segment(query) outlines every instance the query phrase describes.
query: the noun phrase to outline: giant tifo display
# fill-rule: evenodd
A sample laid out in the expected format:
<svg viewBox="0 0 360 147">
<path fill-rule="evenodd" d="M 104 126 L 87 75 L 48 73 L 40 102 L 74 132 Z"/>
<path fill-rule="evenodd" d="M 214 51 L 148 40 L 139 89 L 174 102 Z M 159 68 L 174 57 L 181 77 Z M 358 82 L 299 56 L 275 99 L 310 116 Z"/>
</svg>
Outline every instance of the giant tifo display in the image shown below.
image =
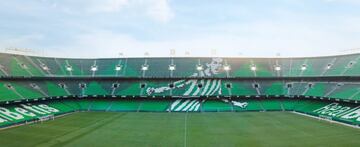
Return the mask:
<svg viewBox="0 0 360 147">
<path fill-rule="evenodd" d="M 337 56 L 293 58 L 124 58 L 102 59 L 77 59 L 28 56 L 2 53 L 0 57 L 0 127 L 6 127 L 41 120 L 48 116 L 54 116 L 81 111 L 149 112 L 233 112 L 256 111 L 291 111 L 340 122 L 356 126 L 360 125 L 360 107 L 358 103 L 360 99 L 360 54 L 341 55 Z"/>
</svg>

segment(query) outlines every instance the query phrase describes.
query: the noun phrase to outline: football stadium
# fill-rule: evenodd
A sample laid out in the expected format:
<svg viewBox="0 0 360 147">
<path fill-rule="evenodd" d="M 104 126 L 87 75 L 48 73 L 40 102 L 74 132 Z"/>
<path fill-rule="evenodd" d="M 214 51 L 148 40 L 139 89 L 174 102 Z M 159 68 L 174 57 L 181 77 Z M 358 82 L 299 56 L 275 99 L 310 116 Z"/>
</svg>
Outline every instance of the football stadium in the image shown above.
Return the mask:
<svg viewBox="0 0 360 147">
<path fill-rule="evenodd" d="M 169 147 L 250 147 L 254 146 L 313 147 L 323 146 L 346 147 L 360 146 L 360 52 L 359 45 L 360 35 L 360 3 L 356 1 L 322 0 L 317 1 L 303 0 L 282 0 L 260 1 L 230 0 L 221 1 L 203 0 L 190 1 L 176 0 L 62 0 L 26 0 L 1 1 L 0 11 L 0 145 L 5 147 L 62 146 L 80 147 L 87 146 L 101 147 L 105 146 L 136 147 L 140 146 Z"/>
<path fill-rule="evenodd" d="M 2 128 L 11 128 L 0 131 L 1 142 L 10 146 L 35 145 L 68 145 L 73 146 L 110 144 L 135 145 L 165 146 L 202 145 L 208 146 L 261 145 L 317 146 L 326 142 L 336 146 L 350 146 L 359 144 L 360 107 L 358 103 L 360 96 L 359 82 L 360 64 L 356 64 L 360 58 L 360 54 L 304 58 L 134 58 L 88 59 L 55 58 L 6 54 L 0 54 L 1 63 L 0 98 L 1 96 L 0 123 Z"/>
</svg>

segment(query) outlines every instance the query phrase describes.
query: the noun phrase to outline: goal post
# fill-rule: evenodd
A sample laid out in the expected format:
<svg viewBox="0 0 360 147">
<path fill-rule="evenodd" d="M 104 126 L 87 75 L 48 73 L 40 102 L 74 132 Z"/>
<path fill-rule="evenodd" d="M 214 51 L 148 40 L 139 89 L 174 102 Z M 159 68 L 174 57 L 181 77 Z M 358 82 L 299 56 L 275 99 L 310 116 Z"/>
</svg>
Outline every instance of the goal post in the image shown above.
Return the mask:
<svg viewBox="0 0 360 147">
<path fill-rule="evenodd" d="M 42 122 L 50 120 L 54 120 L 55 118 L 55 116 L 53 115 L 48 115 L 44 116 L 38 117 L 38 121 L 42 123 Z"/>
</svg>

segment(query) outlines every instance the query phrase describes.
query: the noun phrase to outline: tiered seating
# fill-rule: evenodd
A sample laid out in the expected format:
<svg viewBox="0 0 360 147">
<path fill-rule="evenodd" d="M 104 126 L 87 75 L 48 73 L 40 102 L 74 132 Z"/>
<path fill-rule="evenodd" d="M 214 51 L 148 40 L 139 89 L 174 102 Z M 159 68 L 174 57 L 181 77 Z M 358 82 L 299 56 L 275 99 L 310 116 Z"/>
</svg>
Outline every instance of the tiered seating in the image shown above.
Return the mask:
<svg viewBox="0 0 360 147">
<path fill-rule="evenodd" d="M 299 100 L 295 99 L 287 99 L 285 100 L 280 100 L 280 102 L 284 110 L 289 111 L 291 111 L 295 109 L 295 107 L 297 104 Z"/>
<path fill-rule="evenodd" d="M 140 101 L 136 100 L 120 100 L 116 101 L 113 101 L 111 105 L 110 109 L 107 110 L 109 111 L 135 111 L 135 112 L 139 110 L 140 105 Z"/>
<path fill-rule="evenodd" d="M 226 102 L 219 100 L 207 100 L 203 103 L 202 104 L 202 111 L 211 112 L 215 112 L 228 111 L 232 111 L 233 109 L 232 105 L 228 102 Z"/>
<path fill-rule="evenodd" d="M 0 95 L 1 101 L 9 101 L 22 99 L 23 97 L 17 92 L 16 91 L 14 88 L 10 88 L 6 86 L 8 85 L 4 82 L 0 82 Z"/>
<path fill-rule="evenodd" d="M 318 57 L 314 58 L 310 58 L 306 60 L 307 62 L 307 69 L 303 71 L 302 75 L 299 76 L 322 76 L 320 75 L 324 74 L 328 67 L 328 64 L 331 64 L 334 59 L 335 58 L 327 58 L 321 57 L 317 58 Z M 296 67 L 300 69 L 302 68 L 298 67 Z"/>
<path fill-rule="evenodd" d="M 171 60 L 167 58 L 160 58 L 158 59 L 146 59 L 146 64 L 149 65 L 149 69 L 146 71 L 145 72 L 145 76 L 148 77 L 170 77 L 170 73 L 169 66 L 171 64 Z M 137 69 L 140 70 L 141 68 Z"/>
<path fill-rule="evenodd" d="M 336 57 L 335 56 L 336 60 L 333 64 L 330 69 L 328 69 L 324 75 L 329 76 L 340 76 L 344 75 L 344 74 L 349 68 L 348 66 L 350 62 L 355 60 L 356 59 L 358 55 L 347 55 L 345 56 L 340 56 Z"/>
<path fill-rule="evenodd" d="M 360 62 L 359 64 L 360 60 L 360 57 L 357 57 L 357 58 L 353 60 L 353 64 L 350 66 L 352 67 L 347 70 L 346 71 L 344 74 L 344 75 L 355 76 L 359 75 L 360 73 Z"/>
<path fill-rule="evenodd" d="M 232 87 L 231 90 L 231 94 L 234 95 L 250 96 L 251 95 L 258 95 L 258 94 L 252 82 L 245 82 L 233 81 L 235 82 L 231 82 Z"/>
<path fill-rule="evenodd" d="M 98 59 L 97 61 L 96 59 L 96 64 L 98 68 L 98 69 L 95 74 L 97 76 L 122 76 L 124 75 L 123 70 L 119 72 L 118 72 L 115 70 L 117 66 L 124 67 L 126 60 L 122 59 L 114 59 L 110 60 L 102 59 Z"/>
<path fill-rule="evenodd" d="M 42 98 L 47 97 L 45 93 L 44 95 L 40 90 L 30 86 L 31 83 L 23 82 L 11 82 L 10 84 L 16 91 L 18 93 L 24 98 L 27 99 L 31 99 Z"/>
<path fill-rule="evenodd" d="M 84 95 L 84 90 L 80 88 L 80 83 L 84 83 L 82 81 L 80 82 L 74 82 L 76 81 L 68 82 L 69 81 L 65 82 L 59 81 L 59 83 L 61 83 L 65 84 L 65 89 L 72 95 L 76 95 L 80 96 Z"/>
<path fill-rule="evenodd" d="M 142 111 L 151 112 L 166 112 L 170 111 L 175 112 L 188 112 L 199 111 L 203 112 L 240 111 L 281 111 L 285 110 L 290 111 L 294 111 L 344 122 L 351 124 L 360 124 L 360 109 L 357 104 L 325 101 L 306 99 L 235 99 L 231 100 L 223 99 L 209 99 L 205 100 L 191 99 L 183 100 L 185 99 L 179 99 L 174 101 L 169 99 L 151 99 L 153 100 L 146 99 L 142 100 L 136 99 L 132 100 L 128 99 L 122 99 L 124 100 L 104 98 L 105 99 L 67 99 L 47 101 L 41 101 L 24 104 L 28 107 L 35 107 L 33 110 L 26 108 L 22 105 L 4 105 L 0 114 L 0 127 L 28 121 L 37 120 L 40 116 L 57 115 L 80 110 L 81 111 L 125 111 L 138 112 Z M 29 116 L 20 114 L 15 107 L 25 108 L 27 111 L 37 114 L 34 116 Z M 4 111 L 10 111 L 23 116 L 17 118 L 8 116 Z M 44 104 L 47 106 L 42 106 L 39 104 Z M 49 110 L 48 107 L 52 107 Z"/>
<path fill-rule="evenodd" d="M 247 106 L 245 107 L 238 107 L 234 106 L 234 111 L 264 111 L 264 108 L 262 106 L 260 101 L 256 99 L 246 99 L 242 100 L 234 100 L 234 101 L 243 103 L 246 102 L 247 104 Z"/>
<path fill-rule="evenodd" d="M 171 76 L 176 77 L 202 76 L 221 77 L 231 76 L 232 77 L 276 77 L 321 76 L 344 76 L 348 75 L 355 76 L 360 75 L 359 64 L 358 65 L 359 55 L 357 54 L 336 56 L 322 57 L 296 58 L 130 58 L 96 59 L 78 59 L 56 58 L 37 57 L 29 56 L 6 54 L 0 54 L 0 75 L 17 76 L 110 76 L 143 77 L 167 77 Z M 223 65 L 229 65 L 232 69 L 228 71 L 223 70 Z M 169 65 L 175 65 L 174 71 L 169 71 Z M 202 65 L 203 70 L 199 71 L 196 69 L 197 65 Z M 142 65 L 148 65 L 148 70 L 142 70 Z M 91 70 L 94 65 L 97 69 L 95 71 Z M 117 65 L 122 68 L 116 70 Z M 207 71 L 212 71 L 205 74 L 203 74 Z M 278 70 L 274 69 L 279 66 Z M 305 65 L 305 69 L 301 68 Z M 71 70 L 66 68 L 71 67 Z"/>
<path fill-rule="evenodd" d="M 44 82 L 33 82 L 41 88 L 41 90 L 45 92 L 48 96 L 55 97 L 62 96 L 66 96 L 71 95 L 67 93 L 65 89 L 62 88 L 58 85 L 59 84 L 54 82 L 48 81 Z"/>
<path fill-rule="evenodd" d="M 291 85 L 291 88 L 286 89 L 287 91 L 287 95 L 291 95 L 296 96 L 303 95 L 304 91 L 305 93 L 308 88 L 309 83 L 305 82 L 293 82 L 291 83 L 287 83 Z M 287 88 L 287 85 L 286 86 Z"/>
<path fill-rule="evenodd" d="M 338 88 L 328 96 L 332 98 L 349 99 L 356 100 L 360 99 L 360 91 L 359 87 L 360 88 L 358 84 L 354 84 L 351 83 L 347 84 L 346 84 Z"/>
<path fill-rule="evenodd" d="M 279 100 L 272 100 L 270 101 L 266 100 L 262 100 L 260 101 L 263 108 L 268 111 L 283 110 L 283 106 L 281 105 L 281 101 Z"/>
<path fill-rule="evenodd" d="M 195 73 L 199 73 L 198 72 L 196 69 L 196 65 L 198 65 L 200 60 L 200 64 L 201 63 L 201 59 L 199 59 L 199 60 L 195 59 L 178 58 L 174 59 L 173 60 L 175 66 L 176 64 L 176 70 L 173 74 L 174 77 L 187 77 L 191 76 Z M 202 64 L 204 67 L 205 65 Z M 166 67 L 168 67 L 167 65 Z"/>
<path fill-rule="evenodd" d="M 66 105 L 59 101 L 53 101 L 51 102 L 39 102 L 30 104 L 30 103 L 25 104 L 13 105 L 6 105 L 6 108 L 2 107 L 2 108 L 0 120 L 0 127 L 5 127 L 11 125 L 13 125 L 19 123 L 24 123 L 28 121 L 40 120 L 39 119 L 40 117 L 52 115 L 57 115 L 75 111 L 73 108 Z M 26 115 L 23 113 L 25 110 L 27 114 L 32 114 L 30 115 Z M 22 112 L 19 112 L 20 107 Z M 8 114 L 11 113 L 11 116 Z"/>
<path fill-rule="evenodd" d="M 261 85 L 261 89 L 260 87 L 261 93 L 261 94 L 266 95 L 272 95 L 274 96 L 285 95 L 287 94 L 285 90 L 285 84 L 281 82 L 262 82 Z"/>
<path fill-rule="evenodd" d="M 170 105 L 172 101 L 168 100 L 154 100 L 148 99 L 150 100 L 142 100 L 140 105 L 138 111 L 149 112 L 163 112 L 167 110 L 167 109 Z"/>
<path fill-rule="evenodd" d="M 142 83 L 143 82 L 121 82 L 121 83 L 117 89 L 116 88 L 115 94 L 118 95 L 133 96 L 140 95 L 144 94 L 144 90 L 145 88 L 140 89 L 142 88 L 140 87 Z"/>
<path fill-rule="evenodd" d="M 306 90 L 306 94 L 305 92 L 304 95 L 309 96 L 314 96 L 323 97 L 329 94 L 329 91 L 330 93 L 332 89 L 333 90 L 336 85 L 336 83 L 313 83 L 313 85 L 310 89 L 309 87 L 307 92 Z"/>
<path fill-rule="evenodd" d="M 68 76 L 70 75 L 66 72 L 65 65 L 62 65 L 59 61 L 59 59 L 54 58 L 56 59 L 41 57 L 29 57 L 36 65 L 37 67 L 41 67 L 40 68 L 46 75 L 51 76 Z M 45 69 L 47 68 L 48 70 Z"/>
<path fill-rule="evenodd" d="M 99 83 L 94 81 L 94 82 L 87 83 L 87 85 L 85 89 L 84 90 L 84 95 L 109 95 L 109 93 L 101 86 L 104 86 Z M 111 87 L 111 85 L 107 85 L 105 86 Z"/>
<path fill-rule="evenodd" d="M 96 111 L 106 111 L 111 107 L 112 101 L 110 100 L 100 100 L 94 99 L 96 100 L 91 100 L 91 103 L 89 107 L 89 110 Z"/>
<path fill-rule="evenodd" d="M 167 111 L 180 112 L 197 112 L 201 110 L 201 104 L 202 104 L 204 100 L 194 99 L 178 99 L 174 101 L 173 101 L 168 108 Z"/>
<path fill-rule="evenodd" d="M 83 100 L 79 100 L 78 103 L 80 109 L 78 110 L 85 111 L 89 111 L 90 109 L 90 107 L 92 103 L 91 104 L 92 101 Z"/>
<path fill-rule="evenodd" d="M 61 101 L 58 101 L 59 100 L 55 101 L 48 101 L 44 103 L 47 104 L 49 106 L 57 109 L 61 111 L 58 114 L 70 112 L 72 112 L 78 109 L 75 107 L 71 107 L 73 106 L 65 104 Z M 74 105 L 73 103 L 72 105 Z"/>
<path fill-rule="evenodd" d="M 224 81 L 218 80 L 182 80 L 173 82 L 152 80 L 146 81 L 121 81 L 117 82 L 107 81 L 69 81 L 0 81 L 0 101 L 8 101 L 26 99 L 33 99 L 51 97 L 72 96 L 70 95 L 83 96 L 98 96 L 102 97 L 107 96 L 128 96 L 132 97 L 143 96 L 216 96 L 274 96 L 278 97 L 283 96 L 289 97 L 296 96 L 307 96 L 322 97 L 353 100 L 360 100 L 360 91 L 359 87 L 360 83 L 353 83 L 349 82 L 345 83 L 311 82 L 279 82 L 275 81 L 259 82 Z M 170 83 L 174 83 L 172 88 L 168 87 Z M 197 87 L 200 83 L 204 84 L 201 88 Z M 113 87 L 115 83 L 118 87 Z M 256 83 L 258 88 L 253 85 Z M 287 87 L 290 83 L 291 87 Z"/>
<path fill-rule="evenodd" d="M 231 69 L 230 74 L 231 76 L 248 77 L 254 77 L 255 75 L 254 71 L 250 70 L 251 66 L 253 66 L 253 65 L 250 60 L 246 59 L 228 59 L 227 61 L 230 66 L 231 64 L 232 71 Z"/>
<path fill-rule="evenodd" d="M 64 100 L 60 101 L 60 102 L 69 107 L 74 109 L 75 110 L 81 110 L 81 105 L 79 103 L 80 100 L 68 99 L 66 100 Z"/>
<path fill-rule="evenodd" d="M 144 73 L 143 72 L 141 69 L 142 69 L 142 65 L 146 64 L 145 63 L 145 59 L 141 58 L 141 59 L 132 58 L 128 58 L 126 63 L 124 67 L 124 76 L 129 77 L 142 77 Z M 155 68 L 157 67 L 153 67 L 155 65 L 150 65 L 148 66 L 153 66 L 151 67 Z"/>
<path fill-rule="evenodd" d="M 198 77 L 202 76 L 209 77 L 288 77 L 311 76 L 356 76 L 360 75 L 360 55 L 358 54 L 324 57 L 298 58 L 124 58 L 102 59 L 79 59 L 38 57 L 7 54 L 0 53 L 0 76 L 28 76 L 42 77 L 47 76 L 58 77 L 69 76 L 78 77 L 108 76 L 113 77 L 117 76 L 130 77 L 157 77 L 166 78 L 170 76 L 175 77 L 189 77 L 193 76 Z M 57 97 L 74 95 L 79 96 L 131 96 L 135 97 L 142 96 L 259 96 L 282 96 L 293 97 L 291 96 L 323 97 L 352 100 L 360 100 L 360 93 L 358 88 L 360 83 L 356 82 L 352 83 L 345 83 L 310 81 L 303 82 L 299 81 L 263 81 L 259 80 L 243 81 L 218 79 L 168 80 L 144 80 L 136 79 L 134 80 L 108 81 L 96 80 L 91 81 L 87 80 L 71 80 L 57 81 L 53 80 L 43 81 L 39 80 L 35 81 L 14 81 L 8 80 L 4 81 L 0 81 L 0 102 L 11 101 L 26 99 L 35 99 L 49 97 Z M 174 71 L 169 71 L 169 65 L 175 65 Z M 227 71 L 224 69 L 225 65 L 229 65 L 230 69 Z M 197 65 L 201 65 L 202 69 L 197 71 Z M 144 65 L 148 65 L 148 69 L 142 70 Z M 171 82 L 173 87 L 169 88 Z M 91 70 L 93 66 L 95 70 Z"/>
</svg>

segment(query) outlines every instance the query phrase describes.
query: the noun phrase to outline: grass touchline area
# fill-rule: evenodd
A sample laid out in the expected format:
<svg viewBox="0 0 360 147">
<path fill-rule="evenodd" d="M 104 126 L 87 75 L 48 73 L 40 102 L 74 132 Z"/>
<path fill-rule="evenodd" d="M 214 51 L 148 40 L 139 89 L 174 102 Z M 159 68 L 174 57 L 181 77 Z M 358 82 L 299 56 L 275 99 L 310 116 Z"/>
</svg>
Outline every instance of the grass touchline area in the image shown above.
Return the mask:
<svg viewBox="0 0 360 147">
<path fill-rule="evenodd" d="M 98 146 L 177 146 L 181 147 L 200 146 L 325 146 L 356 146 L 360 145 L 360 130 L 325 121 L 320 121 L 309 117 L 287 112 L 246 112 L 238 113 L 234 112 L 198 113 L 153 113 L 131 112 L 127 113 L 121 112 L 79 112 L 42 123 L 37 123 L 4 130 L 0 130 L 0 144 L 8 146 Z"/>
</svg>

